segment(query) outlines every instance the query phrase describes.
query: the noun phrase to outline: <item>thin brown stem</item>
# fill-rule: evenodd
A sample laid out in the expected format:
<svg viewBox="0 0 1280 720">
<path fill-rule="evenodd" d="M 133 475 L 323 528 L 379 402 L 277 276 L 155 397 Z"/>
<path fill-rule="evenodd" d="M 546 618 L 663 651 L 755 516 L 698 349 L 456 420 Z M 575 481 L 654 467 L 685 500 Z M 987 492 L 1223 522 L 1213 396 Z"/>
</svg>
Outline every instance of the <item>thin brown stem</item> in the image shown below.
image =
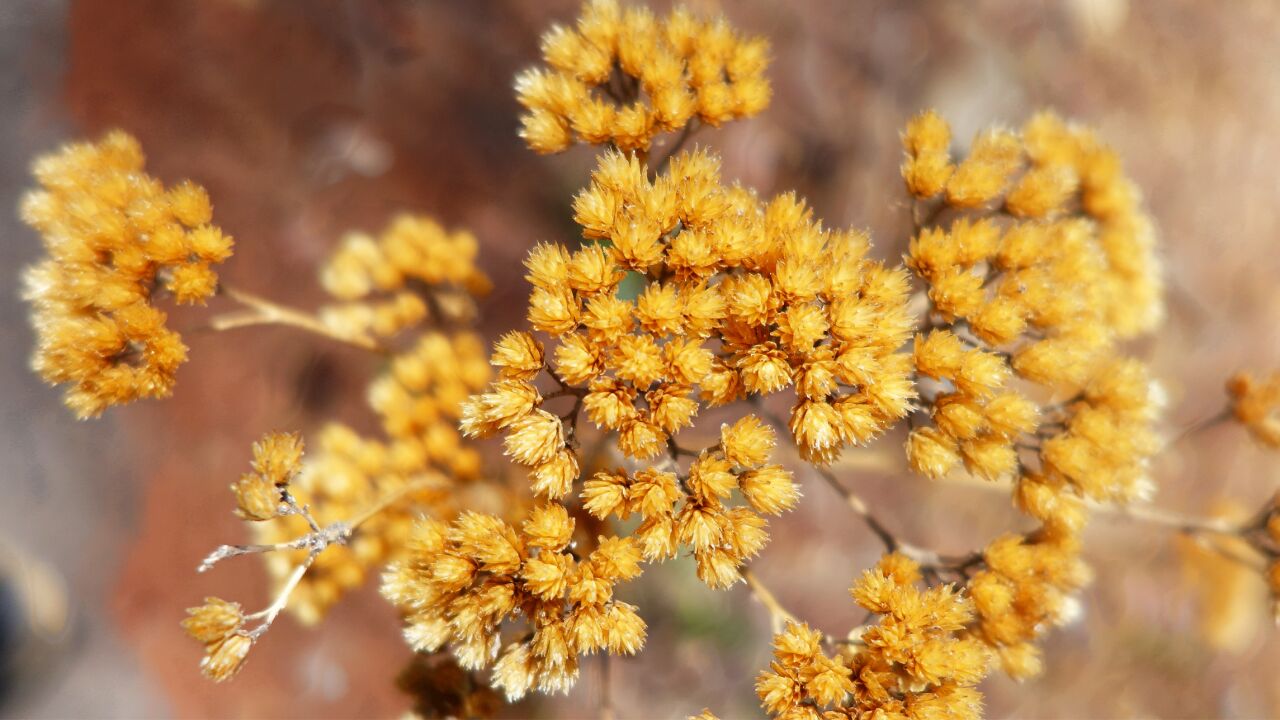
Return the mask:
<svg viewBox="0 0 1280 720">
<path fill-rule="evenodd" d="M 213 317 L 208 325 L 214 330 L 223 331 L 259 325 L 281 325 L 297 328 L 333 340 L 369 351 L 385 354 L 389 351 L 367 334 L 346 334 L 333 330 L 313 315 L 296 309 L 284 306 L 251 293 L 224 285 L 219 285 L 220 293 L 247 308 L 242 311 L 227 313 Z"/>
<path fill-rule="evenodd" d="M 1221 424 L 1231 419 L 1232 415 L 1230 408 L 1226 408 L 1216 414 L 1195 422 L 1185 428 L 1165 444 L 1163 449 L 1168 449 L 1177 445 L 1182 442 L 1195 436 L 1201 432 Z"/>
<path fill-rule="evenodd" d="M 740 573 L 754 596 L 763 604 L 770 614 L 772 632 L 776 634 L 783 631 L 787 623 L 799 623 L 798 617 L 782 606 L 775 595 L 750 568 L 744 568 Z"/>
<path fill-rule="evenodd" d="M 684 127 L 679 135 L 667 150 L 659 162 L 655 164 L 652 172 L 656 176 L 661 174 L 674 156 L 679 152 L 686 143 L 697 131 L 701 127 L 701 123 L 694 117 Z"/>
<path fill-rule="evenodd" d="M 347 543 L 356 530 L 367 521 L 395 504 L 413 492 L 439 485 L 441 480 L 434 476 L 425 476 L 409 482 L 386 495 L 353 517 L 321 527 L 315 522 L 306 506 L 300 506 L 286 491 L 283 495 L 290 510 L 285 514 L 298 514 L 306 519 L 313 531 L 292 540 L 280 543 L 266 544 L 223 545 L 207 556 L 198 568 L 198 572 L 206 572 L 222 560 L 243 555 L 306 549 L 317 555 L 331 545 Z"/>
</svg>

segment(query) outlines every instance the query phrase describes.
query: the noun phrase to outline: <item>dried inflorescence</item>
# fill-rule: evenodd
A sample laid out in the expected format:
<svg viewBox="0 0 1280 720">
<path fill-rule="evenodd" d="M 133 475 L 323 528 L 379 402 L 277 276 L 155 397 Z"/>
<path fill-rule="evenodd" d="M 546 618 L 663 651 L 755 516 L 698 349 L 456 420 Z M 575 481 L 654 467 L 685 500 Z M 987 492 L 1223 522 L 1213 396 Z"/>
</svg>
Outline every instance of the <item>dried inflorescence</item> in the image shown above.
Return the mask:
<svg viewBox="0 0 1280 720">
<path fill-rule="evenodd" d="M 863 575 L 850 591 L 858 604 L 880 618 L 876 623 L 855 629 L 848 641 L 837 643 L 834 655 L 823 651 L 823 635 L 803 624 L 791 624 L 774 639 L 774 662 L 757 678 L 756 689 L 765 709 L 774 717 L 792 719 L 884 717 L 923 718 L 977 718 L 981 715 L 982 699 L 975 686 L 986 675 L 989 657 L 984 645 L 964 633 L 974 614 L 972 602 L 951 585 L 939 585 L 920 590 L 921 573 L 914 560 L 892 553 Z"/>
<path fill-rule="evenodd" d="M 253 445 L 252 472 L 243 474 L 241 478 L 231 486 L 237 505 L 236 514 L 243 519 L 251 521 L 266 521 L 279 516 L 288 508 L 284 493 L 300 470 L 305 445 L 297 433 L 273 433 L 265 436 Z"/>
<path fill-rule="evenodd" d="M 1161 271 L 1155 255 L 1155 237 L 1151 221 L 1142 208 L 1139 190 L 1124 174 L 1119 157 L 1086 129 L 1068 125 L 1051 113 L 1036 114 L 1018 133 L 996 127 L 978 134 L 963 161 L 953 162 L 950 153 L 950 128 L 940 116 L 929 110 L 911 121 L 902 135 L 907 157 L 902 170 L 908 189 L 935 221 L 941 216 L 999 211 L 1015 227 L 1083 235 L 1070 241 L 1092 245 L 1088 265 L 1072 271 L 1088 298 L 1056 300 L 1069 305 L 1074 302 L 1097 305 L 1091 311 L 1101 316 L 1106 331 L 1124 339 L 1153 330 L 1163 316 Z M 975 254 L 992 253 L 997 249 L 975 241 L 975 247 L 952 250 L 953 257 L 935 258 L 937 294 L 955 293 L 957 304 L 942 311 L 968 320 L 979 309 L 992 316 L 1001 315 L 983 303 L 983 283 L 964 278 Z M 1044 309 L 1025 307 L 1020 296 L 1029 292 L 1031 304 L 1040 305 L 1041 271 L 1016 275 L 1029 287 L 1009 281 L 988 284 L 995 297 L 1013 305 L 1004 313 L 1039 327 Z M 1005 247 L 999 270 L 1023 270 L 1044 245 L 1029 237 L 1024 247 Z M 998 329 L 1003 323 L 988 317 L 988 323 Z M 929 238 L 917 237 L 916 243 L 929 243 Z"/>
<path fill-rule="evenodd" d="M 621 7 L 616 0 L 587 0 L 575 27 L 554 26 L 542 37 L 542 55 L 548 67 L 527 69 L 516 78 L 518 102 L 526 109 L 520 134 L 531 148 L 540 153 L 560 152 L 576 142 L 611 145 L 622 150 L 647 151 L 656 134 L 687 129 L 696 121 L 715 126 L 734 119 L 753 116 L 768 106 L 771 90 L 764 73 L 768 60 L 768 44 L 763 38 L 740 36 L 724 19 L 700 20 L 682 6 L 660 20 L 646 7 Z"/>
<path fill-rule="evenodd" d="M 632 538 L 598 536 L 590 554 L 579 555 L 574 540 L 575 523 L 562 505 L 551 503 L 535 508 L 518 531 L 495 516 L 466 512 L 449 524 L 434 520 L 420 521 L 410 539 L 408 557 L 391 565 L 384 579 L 383 594 L 407 615 L 406 638 L 416 651 L 434 651 L 449 644 L 464 669 L 475 670 L 493 665 L 493 684 L 514 701 L 536 687 L 541 692 L 567 691 L 578 678 L 579 656 L 604 651 L 614 654 L 634 654 L 645 642 L 645 625 L 632 606 L 613 597 L 615 584 L 641 574 L 641 550 Z M 522 617 L 526 632 L 503 639 L 503 629 Z"/>
<path fill-rule="evenodd" d="M 637 653 L 646 640 L 646 623 L 616 592 L 645 566 L 688 552 L 705 584 L 722 589 L 744 579 L 780 627 L 771 668 L 759 676 L 756 691 L 769 714 L 788 718 L 969 718 L 982 712 L 977 685 L 996 662 L 1015 679 L 1040 672 L 1039 636 L 1077 616 L 1075 593 L 1091 579 L 1079 551 L 1090 509 L 1101 507 L 1178 528 L 1207 552 L 1262 574 L 1280 599 L 1280 507 L 1274 499 L 1248 520 L 1190 519 L 1127 503 L 1148 498 L 1161 395 L 1144 364 L 1124 354 L 1119 343 L 1154 329 L 1162 317 L 1160 271 L 1150 222 L 1116 155 L 1086 130 L 1041 113 L 1016 132 L 998 128 L 979 133 L 962 159 L 952 156 L 950 127 L 933 111 L 916 116 L 902 134 L 914 230 L 903 266 L 871 261 L 865 233 L 825 229 L 793 194 L 767 199 L 720 179 L 719 160 L 705 151 L 677 152 L 695 128 L 753 115 L 768 105 L 767 43 L 677 9 L 664 18 L 608 0 L 592 0 L 573 28 L 555 27 L 542 38 L 546 68 L 529 69 L 516 80 L 525 139 L 537 152 L 557 152 L 577 142 L 610 145 L 572 206 L 584 243 L 537 245 L 527 258 L 530 330 L 503 334 L 487 363 L 481 337 L 466 329 L 489 282 L 476 267 L 477 240 L 421 216 L 397 216 L 379 236 L 351 234 L 324 267 L 321 283 L 337 301 L 313 316 L 225 286 L 222 293 L 248 310 L 210 323 L 217 330 L 267 323 L 289 325 L 378 353 L 387 362 L 367 391 L 383 433 L 367 438 L 336 422 L 321 429 L 305 462 L 299 436 L 274 433 L 254 444 L 252 470 L 233 484 L 237 515 L 252 523 L 259 545 L 222 545 L 200 568 L 243 554 L 264 554 L 277 588 L 275 601 L 257 613 L 216 597 L 191 610 L 183 627 L 205 647 L 204 673 L 218 681 L 232 677 L 281 611 L 315 623 L 345 591 L 385 564 L 381 591 L 406 618 L 405 638 L 419 654 L 401 680 L 421 716 L 491 715 L 497 702 L 479 674 L 510 699 L 572 687 L 584 655 Z M 49 257 L 26 274 L 39 340 L 35 366 L 51 383 L 71 383 L 66 402 L 83 418 L 134 398 L 167 395 L 186 350 L 152 303 L 162 289 L 181 303 L 201 303 L 220 287 L 210 267 L 230 255 L 231 241 L 210 224 L 208 197 L 193 184 L 167 190 L 144 173 L 137 143 L 119 132 L 37 162 L 42 189 L 25 200 L 24 217 L 44 235 Z M 891 551 L 851 591 L 870 621 L 836 641 L 796 620 L 745 566 L 769 541 L 765 518 L 794 508 L 800 494 L 774 433 L 781 432 Z M 1008 481 L 1016 507 L 1038 523 L 1030 532 L 1004 534 L 965 556 L 945 556 L 900 540 L 828 469 L 848 446 L 868 444 L 906 417 L 906 462 L 915 472 L 938 480 L 960 468 L 989 481 Z M 1228 412 L 1266 445 L 1280 447 L 1280 374 L 1261 380 L 1243 373 L 1230 381 Z M 532 495 L 482 483 L 481 455 L 464 437 L 491 437 L 529 474 Z M 705 409 L 745 403 L 694 447 L 679 443 Z M 777 419 L 762 400 L 787 390 L 791 417 Z M 648 151 L 662 132 L 681 132 L 659 160 Z M 925 313 L 908 312 L 913 273 Z"/>
<path fill-rule="evenodd" d="M 371 335 L 388 338 L 428 321 L 438 326 L 474 321 L 474 298 L 486 294 L 490 288 L 490 281 L 475 265 L 478 247 L 475 237 L 467 230 L 447 231 L 432 218 L 414 215 L 401 215 L 394 218 L 377 238 L 363 233 L 352 233 L 346 236 L 321 271 L 322 286 L 340 302 L 322 308 L 319 315 L 322 321 L 335 332 L 347 336 Z"/>
<path fill-rule="evenodd" d="M 1226 386 L 1230 401 L 1230 411 L 1235 420 L 1244 426 L 1259 443 L 1272 448 L 1280 449 L 1280 372 L 1273 373 L 1260 379 L 1251 373 L 1241 372 L 1230 378 Z"/>
<path fill-rule="evenodd" d="M 1160 446 L 1152 426 L 1164 399 L 1142 362 L 1120 355 L 1116 341 L 1150 328 L 1160 317 L 1159 270 L 1152 253 L 1150 223 L 1140 211 L 1136 190 L 1120 172 L 1117 159 L 1085 130 L 1068 127 L 1051 114 L 1039 114 L 1018 134 L 998 129 L 980 134 L 962 163 L 951 163 L 949 128 L 934 112 L 913 119 L 902 136 L 907 155 L 902 174 L 915 201 L 917 226 L 906 263 L 925 284 L 929 301 L 929 329 L 915 338 L 915 369 L 927 380 L 921 391 L 922 411 L 932 423 L 914 427 L 907 441 L 908 460 L 915 471 L 938 479 L 960 465 L 986 480 L 1013 478 L 1016 506 L 1043 524 L 1034 534 L 996 539 L 962 574 L 980 612 L 975 634 L 996 650 L 1006 671 L 1017 678 L 1039 673 L 1039 654 L 1032 642 L 1049 626 L 1072 619 L 1070 594 L 1087 582 L 1088 573 L 1079 559 L 1079 533 L 1087 520 L 1087 502 L 1125 502 L 1148 499 L 1154 488 L 1147 476 L 1148 459 Z"/>
<path fill-rule="evenodd" d="M 252 471 L 230 486 L 237 502 L 237 514 L 249 521 L 264 521 L 293 514 L 305 514 L 305 510 L 296 504 L 290 494 L 290 484 L 300 471 L 304 446 L 297 434 L 270 432 L 253 445 Z M 269 609 L 246 616 L 240 604 L 209 596 L 203 605 L 188 609 L 188 618 L 182 623 L 186 632 L 206 647 L 201 669 L 207 677 L 219 682 L 229 679 L 240 670 L 252 646 L 273 621 L 278 609 Z M 225 548 L 206 561 L 206 566 L 237 553 L 235 548 Z M 262 620 L 256 628 L 246 629 L 246 621 Z"/>
<path fill-rule="evenodd" d="M 591 242 L 572 253 L 561 245 L 539 244 L 526 260 L 532 285 L 528 322 L 557 341 L 549 354 L 534 337 L 514 336 L 504 339 L 494 360 L 507 380 L 468 406 L 463 427 L 477 436 L 507 430 L 509 455 L 537 472 L 561 452 L 564 436 L 529 385 L 550 354 L 549 370 L 567 393 L 579 396 L 587 415 L 598 428 L 619 432 L 618 448 L 627 457 L 646 461 L 666 451 L 668 440 L 692 424 L 701 403 L 716 406 L 793 387 L 797 396 L 790 423 L 794 439 L 808 460 L 829 463 L 845 445 L 869 441 L 908 412 L 913 395 L 910 356 L 899 352 L 914 323 L 906 308 L 906 275 L 865 257 L 870 242 L 862 233 L 824 230 L 796 198 L 786 194 L 764 204 L 745 188 L 720 185 L 717 159 L 703 152 L 677 154 L 666 171 L 651 181 L 639 161 L 610 152 L 603 157 L 588 188 L 575 199 L 575 218 Z M 630 273 L 643 283 L 634 301 L 623 296 L 618 286 Z M 569 490 L 563 483 L 548 494 L 560 496 Z"/>
<path fill-rule="evenodd" d="M 454 516 L 462 503 L 462 487 L 482 477 L 481 454 L 463 439 L 457 427 L 463 400 L 486 386 L 491 376 L 482 339 L 470 330 L 421 330 L 412 345 L 390 357 L 386 370 L 371 381 L 366 397 L 381 423 L 384 438 L 363 437 L 345 425 L 330 422 L 317 436 L 317 450 L 292 487 L 297 501 L 310 507 L 316 521 L 322 525 L 349 519 L 389 497 L 401 496 L 394 505 L 369 518 L 349 544 L 333 547 L 316 557 L 312 568 L 297 586 L 288 609 L 304 622 L 315 623 L 347 590 L 363 585 L 369 572 L 402 555 L 415 518 L 424 510 L 445 518 Z M 455 253 L 449 271 L 429 275 L 419 275 L 420 293 L 449 292 L 455 282 L 465 281 L 473 287 L 487 288 L 487 281 L 465 254 Z M 282 543 L 307 532 L 307 523 L 296 515 L 254 525 L 256 539 L 263 543 Z M 305 554 L 304 550 L 266 554 L 264 560 L 277 587 L 284 585 Z M 390 273 L 389 266 L 366 265 L 344 271 L 347 285 L 355 285 L 361 272 Z M 349 243 L 337 252 L 340 258 L 351 252 Z M 335 259 L 328 267 L 330 271 L 348 261 Z M 395 284 L 387 277 L 378 284 L 380 288 Z M 423 219 L 417 227 L 436 227 Z M 326 279 L 330 285 L 337 283 L 331 272 Z"/>
<path fill-rule="evenodd" d="M 211 204 L 204 189 L 188 181 L 168 189 L 144 171 L 144 157 L 136 139 L 115 130 L 96 143 L 71 144 L 34 162 L 33 171 L 42 188 L 23 197 L 21 218 L 42 234 L 47 257 L 24 271 L 24 298 L 32 303 L 32 321 L 38 337 L 32 366 L 49 384 L 68 384 L 64 400 L 80 419 L 98 416 L 108 407 L 144 398 L 166 397 L 172 392 L 178 367 L 186 360 L 187 350 L 177 333 L 166 327 L 166 316 L 154 303 L 166 290 L 178 304 L 202 304 L 217 291 L 217 277 L 211 267 L 231 256 L 232 240 L 211 223 Z"/>
<path fill-rule="evenodd" d="M 583 505 L 600 518 L 640 513 L 645 520 L 637 531 L 649 560 L 671 557 L 682 542 L 694 546 L 702 578 L 715 587 L 737 580 L 737 565 L 757 552 L 766 538 L 758 512 L 774 514 L 790 508 L 797 497 L 789 470 L 767 463 L 773 432 L 751 415 L 724 429 L 718 446 L 688 453 L 697 459 L 682 470 L 675 436 L 692 425 L 699 410 L 796 387 L 789 429 L 804 458 L 828 464 L 846 444 L 867 442 L 908 412 L 914 393 L 909 377 L 911 357 L 899 351 L 914 324 L 906 309 L 907 277 L 865 257 L 869 243 L 864 234 L 823 230 L 803 205 L 789 194 L 763 204 L 750 191 L 720 184 L 717 160 L 703 152 L 677 154 L 666 172 L 651 180 L 637 159 L 607 153 L 575 204 L 575 216 L 590 242 L 572 253 L 561 245 L 539 244 L 526 260 L 531 284 L 529 323 L 556 341 L 550 352 L 529 332 L 510 333 L 497 343 L 492 361 L 502 379 L 465 406 L 462 429 L 473 436 L 503 433 L 507 455 L 530 470 L 534 492 L 553 500 L 573 495 L 581 471 L 576 439 L 580 412 L 600 430 L 617 433 L 617 450 L 635 461 L 661 460 L 630 475 L 624 471 L 598 473 L 581 487 Z M 561 396 L 576 400 L 567 416 L 544 409 L 544 403 Z M 619 288 L 629 274 L 642 284 L 633 301 Z M 556 382 L 556 390 L 540 391 L 535 382 L 544 371 Z M 736 489 L 748 504 L 725 506 Z"/>
<path fill-rule="evenodd" d="M 226 601 L 215 597 L 208 597 L 204 604 L 187 610 L 188 616 L 182 624 L 187 633 L 205 646 L 205 655 L 201 663 L 201 669 L 205 676 L 219 682 L 229 679 L 239 672 L 254 642 L 253 638 L 243 631 L 245 615 L 240 604 Z"/>
</svg>

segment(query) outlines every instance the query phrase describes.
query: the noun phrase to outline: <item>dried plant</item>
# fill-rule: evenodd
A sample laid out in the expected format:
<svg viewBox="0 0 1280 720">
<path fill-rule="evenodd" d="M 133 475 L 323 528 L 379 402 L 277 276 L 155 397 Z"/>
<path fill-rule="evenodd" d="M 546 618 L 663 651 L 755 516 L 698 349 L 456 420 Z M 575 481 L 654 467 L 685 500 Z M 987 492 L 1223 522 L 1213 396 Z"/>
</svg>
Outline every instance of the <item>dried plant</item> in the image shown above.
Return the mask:
<svg viewBox="0 0 1280 720">
<path fill-rule="evenodd" d="M 1016 131 L 997 127 L 978 134 L 959 157 L 946 120 L 929 110 L 905 123 L 902 173 L 914 232 L 902 263 L 874 260 L 866 232 L 826 228 L 794 193 L 768 198 L 721 178 L 719 159 L 706 149 L 683 150 L 694 128 L 754 115 L 768 105 L 767 44 L 679 8 L 660 21 L 647 10 L 593 0 L 573 28 L 554 26 L 542 39 L 545 68 L 526 70 L 516 81 L 525 141 L 535 152 L 557 152 L 575 143 L 606 145 L 571 209 L 582 239 L 536 245 L 527 257 L 527 326 L 502 334 L 486 363 L 474 302 L 490 285 L 475 263 L 482 246 L 473 236 L 419 217 L 397 217 L 380 236 L 346 237 L 319 274 L 334 302 L 307 313 L 219 283 L 211 268 L 231 253 L 203 190 L 189 183 L 167 190 L 144 172 L 138 144 L 121 132 L 38 159 L 23 217 L 44 236 L 49 258 L 26 272 L 39 341 L 33 366 L 49 383 L 69 385 L 66 403 L 80 417 L 99 415 L 107 406 L 169 394 L 186 350 L 154 304 L 165 293 L 184 304 L 222 297 L 240 307 L 208 321 L 218 331 L 258 324 L 288 325 L 386 357 L 367 398 L 383 429 L 375 438 L 334 423 L 320 430 L 306 459 L 298 434 L 269 433 L 253 447 L 252 469 L 232 485 L 236 514 L 251 524 L 255 544 L 221 546 L 199 569 L 245 554 L 264 555 L 277 598 L 258 613 L 216 597 L 191 610 L 183 627 L 205 647 L 204 673 L 217 681 L 234 676 L 281 611 L 313 624 L 347 591 L 381 570 L 381 593 L 404 615 L 406 641 L 421 655 L 400 679 L 421 715 L 485 715 L 505 699 L 570 690 L 586 655 L 634 655 L 646 642 L 646 609 L 620 600 L 616 589 L 654 563 L 690 554 L 698 577 L 713 591 L 744 584 L 771 614 L 775 659 L 755 684 L 764 710 L 778 718 L 979 717 L 980 682 L 993 669 L 1027 679 L 1044 666 L 1037 640 L 1078 616 L 1077 591 L 1090 581 L 1080 534 L 1092 513 L 1113 513 L 1180 532 L 1188 541 L 1188 563 L 1260 574 L 1280 599 L 1280 507 L 1275 503 L 1227 518 L 1185 518 L 1154 507 L 1150 459 L 1164 448 L 1160 386 L 1124 342 L 1158 329 L 1163 317 L 1161 272 L 1153 224 L 1117 155 L 1090 131 L 1041 112 Z M 802 501 L 796 475 L 828 484 L 885 546 L 882 560 L 853 581 L 852 599 L 868 616 L 856 627 L 830 635 L 787 611 L 749 564 L 771 540 L 767 522 Z M 941 484 L 969 478 L 1008 495 L 1036 527 L 1001 535 L 967 554 L 948 556 L 904 539 L 832 469 L 842 454 L 892 456 L 905 470 Z M 1232 378 L 1222 412 L 1189 431 L 1233 419 L 1266 446 L 1280 447 L 1280 376 Z M 528 478 L 503 481 L 476 442 L 499 436 L 504 453 Z M 486 486 L 489 503 L 473 502 L 476 486 Z"/>
</svg>

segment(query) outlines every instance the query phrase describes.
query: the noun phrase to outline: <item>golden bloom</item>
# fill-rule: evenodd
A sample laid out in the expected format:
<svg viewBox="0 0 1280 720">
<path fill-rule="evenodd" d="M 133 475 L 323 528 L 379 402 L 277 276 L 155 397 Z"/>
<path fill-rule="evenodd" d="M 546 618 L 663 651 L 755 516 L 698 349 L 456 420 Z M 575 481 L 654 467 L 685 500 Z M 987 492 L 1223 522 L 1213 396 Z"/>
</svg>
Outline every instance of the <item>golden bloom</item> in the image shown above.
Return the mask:
<svg viewBox="0 0 1280 720">
<path fill-rule="evenodd" d="M 417 651 L 432 651 L 449 645 L 462 668 L 472 670 L 492 666 L 491 683 L 513 701 L 535 688 L 543 692 L 565 691 L 576 681 L 579 656 L 601 650 L 619 654 L 635 653 L 644 643 L 645 625 L 632 606 L 613 600 L 613 585 L 639 575 L 641 551 L 632 538 L 599 537 L 591 552 L 576 557 L 566 546 L 573 525 L 561 505 L 548 505 L 535 510 L 520 533 L 496 517 L 467 512 L 448 524 L 424 519 L 415 527 L 408 557 L 391 565 L 384 579 L 383 594 L 407 614 L 406 638 Z M 522 639 L 503 647 L 500 640 L 504 624 L 517 622 L 528 625 Z"/>
<path fill-rule="evenodd" d="M 219 642 L 208 646 L 207 653 L 201 663 L 201 669 L 204 675 L 215 682 L 222 682 L 230 679 L 236 675 L 243 666 L 245 660 L 254 643 L 253 639 L 245 635 L 239 634 L 234 634 Z"/>
<path fill-rule="evenodd" d="M 1236 421 L 1244 425 L 1256 440 L 1266 446 L 1280 449 L 1280 416 L 1277 412 L 1280 408 L 1280 373 L 1274 373 L 1260 380 L 1252 374 L 1242 372 L 1233 376 L 1227 383 L 1227 391 L 1231 401 L 1231 411 Z"/>
<path fill-rule="evenodd" d="M 152 303 L 165 289 L 181 304 L 203 303 L 217 291 L 217 277 L 210 268 L 231 255 L 232 239 L 210 224 L 212 209 L 204 189 L 188 182 L 168 189 L 144 171 L 144 156 L 136 140 L 123 132 L 113 131 L 94 144 L 73 144 L 38 159 L 32 169 L 42 188 L 23 197 L 21 218 L 41 234 L 48 257 L 25 270 L 23 298 L 32 303 L 32 321 L 38 338 L 32 366 L 49 384 L 68 384 L 64 402 L 82 419 L 99 415 L 109 406 L 146 398 L 167 397 L 173 390 L 177 368 L 186 360 L 187 350 L 177 333 L 165 327 L 166 316 Z"/>
<path fill-rule="evenodd" d="M 695 120 L 715 126 L 730 120 L 756 115 L 768 105 L 772 89 L 763 74 L 768 62 L 768 44 L 764 39 L 740 37 L 724 19 L 699 20 L 682 6 L 661 20 L 645 8 L 620 6 L 616 0 L 590 0 L 585 3 L 575 27 L 553 26 L 542 38 L 542 55 L 547 67 L 526 69 L 515 80 L 517 99 L 525 109 L 520 136 L 538 153 L 560 152 L 575 142 L 594 144 L 610 143 L 621 150 L 647 150 L 655 134 L 680 130 Z"/>
<path fill-rule="evenodd" d="M 338 302 L 326 306 L 319 311 L 320 320 L 337 334 L 350 337 L 373 335 L 389 337 L 429 320 L 442 324 L 454 324 L 471 320 L 475 314 L 473 298 L 487 293 L 490 287 L 489 279 L 474 266 L 479 244 L 467 230 L 447 231 L 431 217 L 402 214 L 395 217 L 377 238 L 361 233 L 347 234 L 321 270 L 321 284 Z"/>
<path fill-rule="evenodd" d="M 918 590 L 919 571 L 914 562 L 900 555 L 887 555 L 875 569 L 866 571 L 850 591 L 858 605 L 881 617 L 877 624 L 856 629 L 856 643 L 837 647 L 833 655 L 825 652 L 823 635 L 804 624 L 789 623 L 774 639 L 774 662 L 757 677 L 756 690 L 766 712 L 780 718 L 833 716 L 978 718 L 981 714 L 982 699 L 975 686 L 986 675 L 989 656 L 984 644 L 963 633 L 974 614 L 972 603 L 948 584 Z"/>
<path fill-rule="evenodd" d="M 241 606 L 237 603 L 225 601 L 215 597 L 206 598 L 205 605 L 187 609 L 188 617 L 181 623 L 188 635 L 205 645 L 205 654 L 200 665 L 204 675 L 217 682 L 228 680 L 238 672 L 254 642 L 253 634 L 242 631 L 246 619 Z"/>
<path fill-rule="evenodd" d="M 239 603 L 230 602 L 214 597 L 205 598 L 205 605 L 186 610 L 189 616 L 182 623 L 183 628 L 192 638 L 207 645 L 218 643 L 239 630 L 244 624 L 244 613 Z"/>
</svg>

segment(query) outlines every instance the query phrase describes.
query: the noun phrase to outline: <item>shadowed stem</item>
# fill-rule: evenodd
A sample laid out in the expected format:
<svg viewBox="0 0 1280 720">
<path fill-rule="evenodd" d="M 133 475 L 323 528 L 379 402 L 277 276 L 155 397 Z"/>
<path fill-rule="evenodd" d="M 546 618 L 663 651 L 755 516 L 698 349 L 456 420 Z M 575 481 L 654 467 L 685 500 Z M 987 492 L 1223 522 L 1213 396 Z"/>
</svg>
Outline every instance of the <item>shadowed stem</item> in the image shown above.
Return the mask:
<svg viewBox="0 0 1280 720">
<path fill-rule="evenodd" d="M 661 174 L 675 154 L 677 154 L 694 133 L 701 127 L 701 123 L 695 118 L 687 123 L 679 135 L 673 143 L 666 151 L 663 157 L 654 167 L 652 172 L 656 176 Z"/>
<path fill-rule="evenodd" d="M 799 623 L 798 617 L 784 608 L 776 597 L 750 568 L 744 568 L 740 573 L 754 596 L 766 607 L 770 614 L 772 632 L 776 635 L 782 631 L 787 623 Z"/>
</svg>

